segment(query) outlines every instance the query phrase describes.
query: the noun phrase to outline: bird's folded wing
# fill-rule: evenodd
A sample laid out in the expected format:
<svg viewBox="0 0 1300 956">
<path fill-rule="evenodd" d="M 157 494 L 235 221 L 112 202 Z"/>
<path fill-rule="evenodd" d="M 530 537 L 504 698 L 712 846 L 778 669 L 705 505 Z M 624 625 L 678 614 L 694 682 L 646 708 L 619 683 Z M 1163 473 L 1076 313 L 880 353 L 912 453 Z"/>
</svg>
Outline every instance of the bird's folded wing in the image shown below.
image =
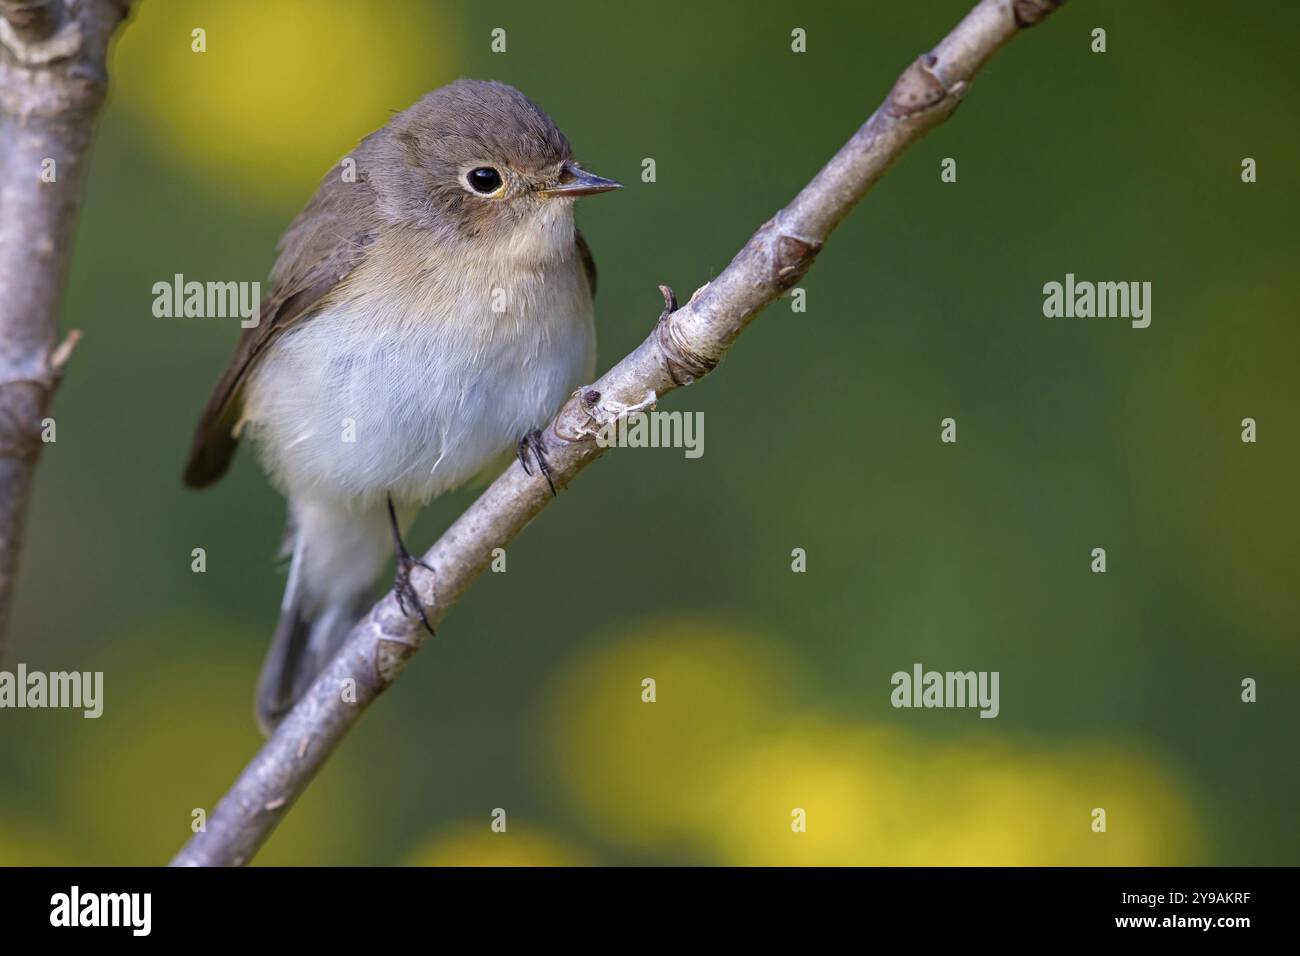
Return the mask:
<svg viewBox="0 0 1300 956">
<path fill-rule="evenodd" d="M 194 435 L 184 473 L 184 482 L 198 489 L 215 481 L 225 472 L 238 444 L 236 430 L 242 412 L 242 390 L 248 372 L 274 338 L 297 320 L 308 319 L 363 259 L 375 238 L 374 194 L 366 181 L 344 182 L 336 170 L 329 176 L 280 241 L 281 254 L 272 273 L 275 289 L 263 304 L 259 324 L 245 329 L 232 359 L 203 410 Z"/>
</svg>

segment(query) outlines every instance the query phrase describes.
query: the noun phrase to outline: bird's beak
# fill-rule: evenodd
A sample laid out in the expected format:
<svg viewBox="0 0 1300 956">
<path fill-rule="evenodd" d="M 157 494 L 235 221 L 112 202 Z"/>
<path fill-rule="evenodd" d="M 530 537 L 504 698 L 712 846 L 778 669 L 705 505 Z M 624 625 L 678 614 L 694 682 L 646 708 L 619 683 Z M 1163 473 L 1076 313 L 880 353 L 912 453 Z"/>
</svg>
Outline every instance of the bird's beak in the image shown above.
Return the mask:
<svg viewBox="0 0 1300 956">
<path fill-rule="evenodd" d="M 599 176 L 581 169 L 576 163 L 569 162 L 562 165 L 558 181 L 539 190 L 542 195 L 566 198 L 573 198 L 601 193 L 622 188 L 622 183 Z"/>
</svg>

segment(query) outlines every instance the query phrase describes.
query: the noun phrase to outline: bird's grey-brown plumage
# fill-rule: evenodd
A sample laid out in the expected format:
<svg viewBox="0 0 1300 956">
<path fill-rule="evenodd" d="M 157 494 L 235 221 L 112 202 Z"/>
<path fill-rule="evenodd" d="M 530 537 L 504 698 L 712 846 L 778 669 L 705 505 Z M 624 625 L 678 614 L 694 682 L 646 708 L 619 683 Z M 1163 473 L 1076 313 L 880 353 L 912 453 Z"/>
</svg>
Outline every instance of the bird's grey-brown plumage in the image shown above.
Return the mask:
<svg viewBox="0 0 1300 956">
<path fill-rule="evenodd" d="M 280 256 L 271 274 L 275 286 L 262 308 L 259 324 L 244 330 L 234 356 L 201 415 L 184 474 L 185 482 L 195 488 L 205 487 L 221 477 L 229 465 L 238 441 L 235 431 L 241 408 L 240 389 L 247 371 L 273 337 L 295 321 L 309 316 L 352 271 L 374 238 L 379 225 L 373 221 L 374 193 L 363 183 L 345 183 L 334 173 L 328 175 L 305 210 L 296 218 L 279 243 Z"/>
<path fill-rule="evenodd" d="M 273 726 L 311 682 L 366 606 L 387 547 L 386 502 L 391 499 L 406 522 L 421 504 L 493 466 L 526 430 L 542 425 L 594 370 L 594 260 L 572 221 L 572 198 L 618 187 L 574 163 L 568 141 L 540 108 L 510 86 L 480 81 L 460 81 L 429 94 L 354 149 L 355 179 L 335 169 L 284 235 L 258 326 L 247 329 L 201 416 L 183 477 L 194 488 L 212 483 L 228 468 L 241 433 L 249 432 L 273 481 L 289 498 L 292 561 L 278 628 L 259 684 L 258 711 L 264 729 Z"/>
</svg>

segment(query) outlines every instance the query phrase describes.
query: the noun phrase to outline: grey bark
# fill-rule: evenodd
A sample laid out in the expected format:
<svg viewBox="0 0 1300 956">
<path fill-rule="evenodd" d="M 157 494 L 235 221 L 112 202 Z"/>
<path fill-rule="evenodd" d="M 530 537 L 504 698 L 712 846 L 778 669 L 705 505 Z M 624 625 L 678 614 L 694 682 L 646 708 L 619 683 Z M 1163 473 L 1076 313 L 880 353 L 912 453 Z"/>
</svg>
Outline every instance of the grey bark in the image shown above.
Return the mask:
<svg viewBox="0 0 1300 956">
<path fill-rule="evenodd" d="M 106 59 L 110 36 L 126 15 L 130 0 L 0 0 L 0 651 L 2 655 L 30 491 L 42 444 L 42 424 L 78 334 L 74 331 L 59 345 L 56 322 L 93 126 L 107 87 Z M 41 180 L 48 159 L 53 161 L 54 182 Z"/>
</svg>

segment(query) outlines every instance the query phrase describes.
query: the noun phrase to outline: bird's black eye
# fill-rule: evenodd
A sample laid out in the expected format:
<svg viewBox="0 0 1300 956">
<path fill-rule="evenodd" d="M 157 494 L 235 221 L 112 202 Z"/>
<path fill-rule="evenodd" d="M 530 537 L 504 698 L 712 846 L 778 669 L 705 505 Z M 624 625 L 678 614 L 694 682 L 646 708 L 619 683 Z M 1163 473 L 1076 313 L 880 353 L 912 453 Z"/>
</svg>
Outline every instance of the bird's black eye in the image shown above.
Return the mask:
<svg viewBox="0 0 1300 956">
<path fill-rule="evenodd" d="M 489 194 L 494 192 L 501 186 L 502 180 L 497 170 L 489 167 L 480 167 L 472 170 L 467 174 L 467 181 L 472 189 L 483 194 Z"/>
</svg>

